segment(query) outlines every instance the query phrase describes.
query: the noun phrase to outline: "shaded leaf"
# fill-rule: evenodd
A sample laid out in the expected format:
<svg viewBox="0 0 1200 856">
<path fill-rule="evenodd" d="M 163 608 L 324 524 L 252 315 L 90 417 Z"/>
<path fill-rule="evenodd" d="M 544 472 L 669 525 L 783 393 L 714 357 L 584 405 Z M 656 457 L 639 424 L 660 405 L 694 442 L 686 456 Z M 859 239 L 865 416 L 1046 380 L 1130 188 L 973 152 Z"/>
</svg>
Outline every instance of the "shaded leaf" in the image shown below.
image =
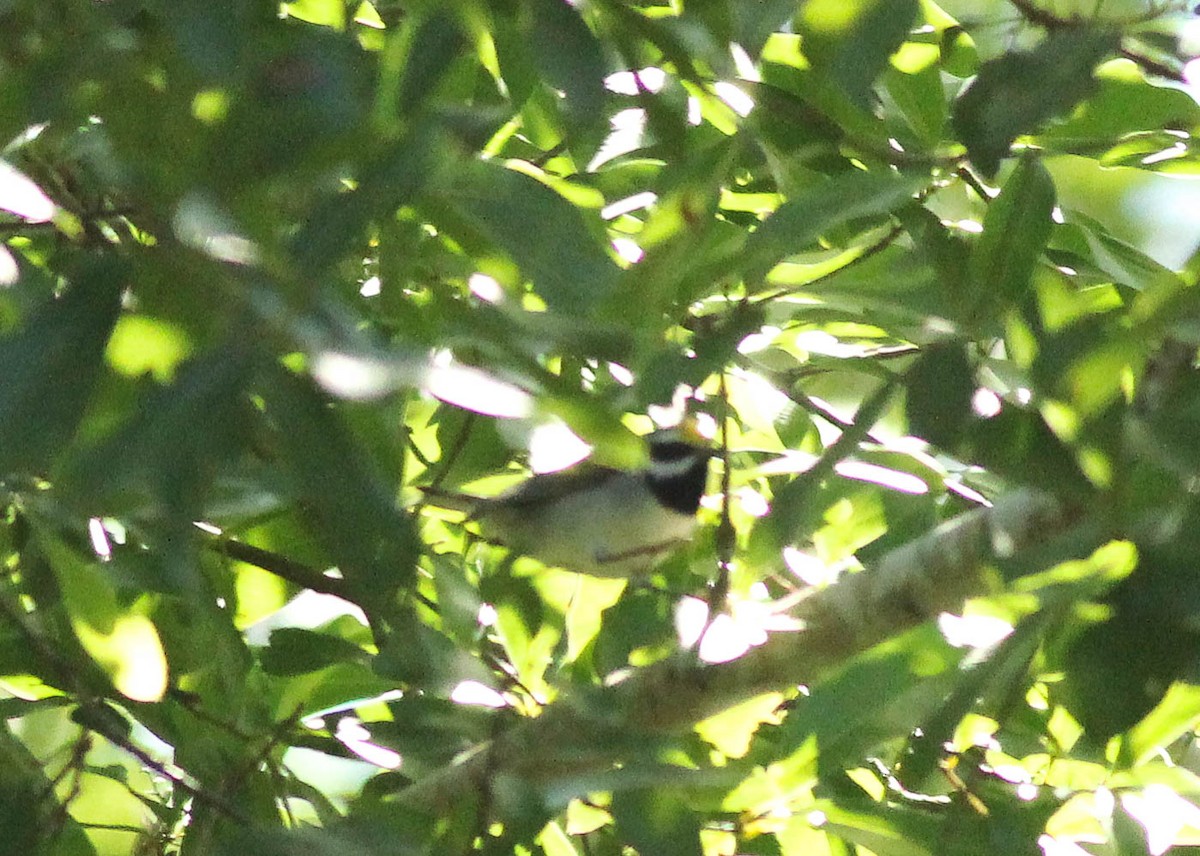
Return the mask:
<svg viewBox="0 0 1200 856">
<path fill-rule="evenodd" d="M 1051 217 L 1055 201 L 1055 190 L 1051 177 L 1039 160 L 1029 156 L 1021 161 L 1005 183 L 1000 193 L 989 205 L 983 221 L 983 233 L 974 247 L 969 264 L 976 318 L 982 321 L 998 310 L 1016 304 L 1029 288 L 1033 272 L 1049 237 L 1052 224 Z"/>
<path fill-rule="evenodd" d="M 525 0 L 526 15 L 522 27 L 537 69 L 546 85 L 563 93 L 565 111 L 577 121 L 595 121 L 606 96 L 603 82 L 606 66 L 599 42 L 584 22 L 579 9 L 558 0 Z"/>
<path fill-rule="evenodd" d="M 50 463 L 75 431 L 101 368 L 104 349 L 120 311 L 120 294 L 125 275 L 125 266 L 113 258 L 93 258 L 81 261 L 73 281 L 64 294 L 35 311 L 23 327 L 0 341 L 0 364 L 5 380 L 0 386 L 0 476 L 14 472 L 45 475 Z"/>
<path fill-rule="evenodd" d="M 973 82 L 953 105 L 952 122 L 976 166 L 987 176 L 992 176 L 1018 136 L 1036 131 L 1044 122 L 1063 114 L 1093 91 L 1092 69 L 1116 48 L 1116 35 L 1111 32 L 1074 26 L 1053 30 L 1034 50 L 1009 52 L 984 63 Z"/>
<path fill-rule="evenodd" d="M 336 413 L 308 380 L 281 369 L 273 369 L 261 387 L 267 414 L 274 425 L 282 459 L 294 479 L 296 490 L 319 538 L 340 567 L 350 585 L 361 593 L 374 592 L 377 598 L 411 583 L 415 574 L 416 542 L 411 520 L 398 510 L 393 492 L 373 468 L 369 456 Z"/>
<path fill-rule="evenodd" d="M 438 198 L 451 206 L 456 215 L 477 230 L 517 264 L 552 310 L 575 315 L 586 313 L 606 297 L 615 285 L 618 269 L 604 251 L 578 209 L 550 188 L 524 174 L 488 163 L 476 163 L 459 170 L 451 185 L 438 191 Z M 531 223 L 539 224 L 538 229 L 529 229 Z"/>
<path fill-rule="evenodd" d="M 962 344 L 949 343 L 924 349 L 914 365 L 906 372 L 906 412 L 911 433 L 945 449 L 953 449 L 971 418 L 972 398 L 976 388 L 973 372 Z"/>
<path fill-rule="evenodd" d="M 336 663 L 364 660 L 366 655 L 362 648 L 348 641 L 329 634 L 297 628 L 282 627 L 271 632 L 268 646 L 260 652 L 260 661 L 264 670 L 270 674 L 284 676 L 297 675 L 315 671 Z"/>
<path fill-rule="evenodd" d="M 623 838 L 641 852 L 654 852 L 662 842 L 671 841 L 671 852 L 680 856 L 700 856 L 703 852 L 700 845 L 700 826 L 695 815 L 677 795 L 665 790 L 647 789 L 624 789 L 616 791 L 613 796 L 611 811 Z"/>
<path fill-rule="evenodd" d="M 818 70 L 830 76 L 853 101 L 865 106 L 873 82 L 886 65 L 889 56 L 900 46 L 916 19 L 919 5 L 917 0 L 810 0 L 802 5 L 799 17 L 805 52 Z"/>
<path fill-rule="evenodd" d="M 854 171 L 838 175 L 792 197 L 749 237 L 738 260 L 744 271 L 747 280 L 753 283 L 762 280 L 774 265 L 788 256 L 807 248 L 828 230 L 859 219 L 866 219 L 879 222 L 908 201 L 928 180 L 922 176 L 899 177 L 888 173 Z"/>
</svg>

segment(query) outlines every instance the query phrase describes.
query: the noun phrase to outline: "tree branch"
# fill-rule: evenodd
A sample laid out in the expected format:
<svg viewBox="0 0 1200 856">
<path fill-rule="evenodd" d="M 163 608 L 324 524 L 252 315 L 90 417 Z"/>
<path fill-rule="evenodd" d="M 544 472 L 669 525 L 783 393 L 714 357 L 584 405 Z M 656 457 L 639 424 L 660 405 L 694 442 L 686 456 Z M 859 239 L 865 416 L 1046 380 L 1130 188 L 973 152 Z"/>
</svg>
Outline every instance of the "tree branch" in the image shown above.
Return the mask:
<svg viewBox="0 0 1200 856">
<path fill-rule="evenodd" d="M 802 601 L 793 614 L 803 622 L 802 631 L 774 634 L 766 643 L 733 662 L 711 665 L 698 662 L 693 652 L 685 651 L 636 672 L 618 684 L 596 691 L 606 697 L 590 705 L 584 697 L 556 702 L 535 719 L 524 721 L 454 765 L 415 783 L 398 796 L 401 804 L 438 815 L 499 777 L 518 776 L 532 783 L 545 783 L 573 773 L 608 770 L 616 759 L 594 747 L 605 745 L 602 736 L 612 731 L 679 732 L 714 714 L 762 693 L 817 682 L 852 656 L 946 611 L 958 611 L 967 599 L 988 591 L 984 571 L 991 559 L 1010 557 L 1026 547 L 1041 545 L 1067 529 L 1074 516 L 1046 494 L 1027 489 L 1013 492 L 992 507 L 965 513 L 923 537 L 886 555 L 875 567 L 850 576 Z M 589 710 L 621 711 L 600 721 Z"/>
</svg>

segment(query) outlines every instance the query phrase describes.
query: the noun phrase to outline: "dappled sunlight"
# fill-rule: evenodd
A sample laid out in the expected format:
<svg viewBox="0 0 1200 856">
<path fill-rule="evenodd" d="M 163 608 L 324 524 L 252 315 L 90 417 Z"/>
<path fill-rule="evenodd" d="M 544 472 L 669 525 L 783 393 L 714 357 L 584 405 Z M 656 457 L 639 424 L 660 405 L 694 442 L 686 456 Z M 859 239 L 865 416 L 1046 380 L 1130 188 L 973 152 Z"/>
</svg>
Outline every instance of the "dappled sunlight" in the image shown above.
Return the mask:
<svg viewBox="0 0 1200 856">
<path fill-rule="evenodd" d="M 585 459 L 593 448 L 576 435 L 566 424 L 556 420 L 540 424 L 534 427 L 529 438 L 529 465 L 532 472 L 537 473 L 553 472 L 564 469 Z"/>
<path fill-rule="evenodd" d="M 751 598 L 728 597 L 725 606 L 729 611 L 718 614 L 710 621 L 709 605 L 698 597 L 684 597 L 677 602 L 674 613 L 675 626 L 680 645 L 685 648 L 694 648 L 699 642 L 698 655 L 700 660 L 707 663 L 723 663 L 739 658 L 752 648 L 764 644 L 770 632 L 793 632 L 803 629 L 803 623 L 791 617 L 776 604 L 767 599 L 767 592 L 760 583 L 752 588 Z"/>
<path fill-rule="evenodd" d="M 378 745 L 372 742 L 370 732 L 357 718 L 350 716 L 343 716 L 338 719 L 334 737 L 357 756 L 370 763 L 386 769 L 399 769 L 402 764 L 401 755 L 393 750 Z"/>
<path fill-rule="evenodd" d="M 58 208 L 36 183 L 4 160 L 0 160 L 0 208 L 18 216 L 29 222 L 49 222 L 55 215 Z"/>
<path fill-rule="evenodd" d="M 122 694 L 135 701 L 152 702 L 160 700 L 166 691 L 168 683 L 168 670 L 166 658 L 155 625 L 143 615 L 123 615 L 115 618 L 110 631 L 102 632 L 85 623 L 77 623 L 76 630 L 84 646 L 109 672 L 115 686 Z"/>
<path fill-rule="evenodd" d="M 237 228 L 230 216 L 215 203 L 201 194 L 193 193 L 181 200 L 176 210 L 173 225 L 176 234 L 183 243 L 216 259 L 240 265 L 254 265 L 260 260 L 259 248 Z"/>
<path fill-rule="evenodd" d="M 458 704 L 479 706 L 491 708 L 503 708 L 508 704 L 503 695 L 494 689 L 474 680 L 461 681 L 450 693 L 450 700 Z"/>
</svg>

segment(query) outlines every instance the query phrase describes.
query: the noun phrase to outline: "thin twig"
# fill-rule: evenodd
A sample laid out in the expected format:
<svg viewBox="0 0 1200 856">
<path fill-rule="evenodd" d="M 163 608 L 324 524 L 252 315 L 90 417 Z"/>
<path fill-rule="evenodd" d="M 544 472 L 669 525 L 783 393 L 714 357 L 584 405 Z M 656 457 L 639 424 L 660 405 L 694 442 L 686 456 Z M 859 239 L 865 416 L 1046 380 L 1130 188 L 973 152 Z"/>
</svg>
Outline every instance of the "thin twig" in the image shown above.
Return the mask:
<svg viewBox="0 0 1200 856">
<path fill-rule="evenodd" d="M 1132 49 L 1123 44 L 1118 50 L 1121 55 L 1137 64 L 1143 71 L 1180 83 L 1185 83 L 1186 79 L 1181 69 L 1172 67 Z"/>
<path fill-rule="evenodd" d="M 224 535 L 214 536 L 210 543 L 219 552 L 229 558 L 252 565 L 294 583 L 300 587 L 350 600 L 349 587 L 344 580 L 328 576 L 319 570 L 274 552 L 257 547 Z"/>
</svg>

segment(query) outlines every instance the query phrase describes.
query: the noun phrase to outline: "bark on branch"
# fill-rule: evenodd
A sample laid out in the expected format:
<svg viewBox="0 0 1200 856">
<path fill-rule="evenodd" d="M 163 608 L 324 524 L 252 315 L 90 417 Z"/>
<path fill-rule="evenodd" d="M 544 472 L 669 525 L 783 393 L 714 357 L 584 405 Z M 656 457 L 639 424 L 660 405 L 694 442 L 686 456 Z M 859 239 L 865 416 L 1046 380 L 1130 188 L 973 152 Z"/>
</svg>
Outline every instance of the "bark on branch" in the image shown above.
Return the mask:
<svg viewBox="0 0 1200 856">
<path fill-rule="evenodd" d="M 779 633 L 735 661 L 714 665 L 703 664 L 687 651 L 637 671 L 618 684 L 576 699 L 565 698 L 449 767 L 410 786 L 398 798 L 407 806 L 439 815 L 501 776 L 516 776 L 535 784 L 570 773 L 605 770 L 616 760 L 588 748 L 605 743 L 600 737 L 614 730 L 658 732 L 686 730 L 707 717 L 762 693 L 816 682 L 852 656 L 940 614 L 960 609 L 967 599 L 987 592 L 984 570 L 993 558 L 1006 558 L 1030 546 L 1039 546 L 1063 532 L 1073 516 L 1048 495 L 1032 490 L 1018 490 L 1003 498 L 994 507 L 968 512 L 885 556 L 879 563 L 803 600 L 792 613 L 804 623 L 802 631 Z"/>
</svg>

